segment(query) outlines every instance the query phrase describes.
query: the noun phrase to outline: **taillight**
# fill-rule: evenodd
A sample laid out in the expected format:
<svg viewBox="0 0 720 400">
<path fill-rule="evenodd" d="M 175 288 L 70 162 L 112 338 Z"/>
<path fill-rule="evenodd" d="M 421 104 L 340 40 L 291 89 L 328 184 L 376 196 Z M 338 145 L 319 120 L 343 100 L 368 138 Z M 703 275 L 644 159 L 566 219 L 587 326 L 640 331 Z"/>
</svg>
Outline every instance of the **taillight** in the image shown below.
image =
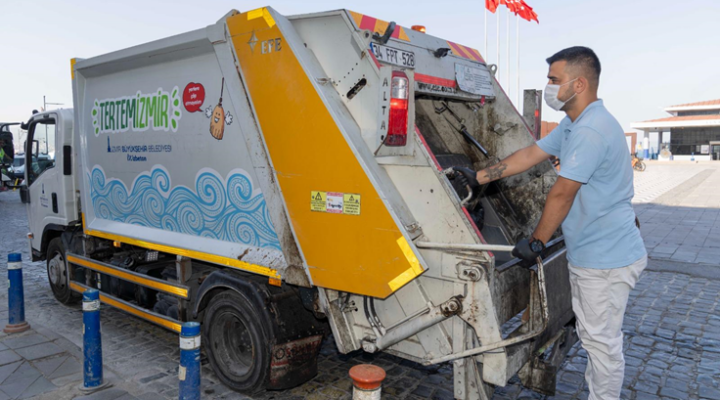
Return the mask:
<svg viewBox="0 0 720 400">
<path fill-rule="evenodd" d="M 408 109 L 409 87 L 409 82 L 406 74 L 400 71 L 393 71 L 392 76 L 390 105 L 388 131 L 387 137 L 385 141 L 385 146 L 405 146 L 407 142 L 408 120 Z"/>
</svg>

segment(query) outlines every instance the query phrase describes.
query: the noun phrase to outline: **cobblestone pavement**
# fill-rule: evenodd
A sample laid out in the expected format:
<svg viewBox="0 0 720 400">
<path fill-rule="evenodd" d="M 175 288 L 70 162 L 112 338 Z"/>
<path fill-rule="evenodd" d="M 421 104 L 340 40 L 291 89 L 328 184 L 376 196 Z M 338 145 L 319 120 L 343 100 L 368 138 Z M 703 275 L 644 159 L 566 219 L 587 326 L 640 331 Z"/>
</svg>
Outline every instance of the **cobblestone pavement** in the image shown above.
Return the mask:
<svg viewBox="0 0 720 400">
<path fill-rule="evenodd" d="M 38 333 L 36 329 L 32 329 L 21 334 L 8 335 L 0 332 L 0 398 L 9 399 L 27 399 L 45 393 L 55 391 L 66 384 L 81 379 L 82 375 L 81 367 L 82 355 L 77 347 L 60 337 Z M 71 353 L 68 349 L 76 350 Z"/>
<path fill-rule="evenodd" d="M 64 400 L 68 399 L 89 400 L 122 398 L 122 400 L 145 400 L 162 399 L 159 395 L 151 393 L 141 393 L 141 389 L 131 382 L 125 382 L 106 367 L 103 375 L 106 381 L 113 382 L 113 386 L 92 394 L 86 395 L 81 391 L 83 350 L 64 337 L 41 325 L 36 324 L 27 331 L 10 335 L 0 332 L 0 399 L 41 399 Z M 7 309 L 3 307 L 2 312 L 6 313 Z M 136 393 L 139 398 L 130 393 Z"/>
<path fill-rule="evenodd" d="M 624 324 L 626 357 L 627 364 L 622 399 L 720 399 L 720 281 L 673 273 L 646 271 L 631 295 Z M 204 359 L 202 368 L 204 399 L 349 399 L 351 387 L 347 372 L 351 366 L 360 363 L 374 363 L 384 368 L 388 375 L 384 385 L 383 399 L 452 399 L 452 370 L 448 364 L 426 367 L 385 354 L 373 355 L 360 352 L 347 355 L 337 353 L 331 338 L 327 338 L 321 350 L 318 375 L 308 383 L 288 391 L 263 393 L 249 398 L 230 391 L 219 383 Z M 104 364 L 118 375 L 118 381 L 135 384 L 140 392 L 160 393 L 160 398 L 177 398 L 177 367 L 179 358 L 177 335 L 116 310 L 104 307 L 102 318 Z M 24 266 L 27 320 L 36 326 L 50 327 L 54 333 L 66 338 L 76 346 L 81 346 L 82 313 L 79 306 L 67 307 L 56 302 L 49 288 L 43 264 L 26 262 Z M 587 391 L 583 377 L 587 353 L 577 344 L 558 373 L 557 396 L 546 397 L 523 388 L 515 377 L 507 387 L 496 389 L 494 399 L 587 399 Z M 19 202 L 17 193 L 0 193 L 0 260 L 6 260 L 7 252 L 18 251 L 28 260 L 28 251 L 25 238 L 27 227 L 24 207 Z M 7 281 L 0 278 L 0 304 L 6 304 Z M 0 310 L 0 322 L 7 319 L 7 311 Z M 652 205 L 643 212 L 653 211 Z"/>
<path fill-rule="evenodd" d="M 720 266 L 720 192 L 720 163 L 683 164 L 675 166 L 655 162 L 649 165 L 646 172 L 635 172 L 636 186 L 644 186 L 646 191 L 654 195 L 652 203 L 635 204 L 636 212 L 642 224 L 641 231 L 647 248 L 651 258 L 699 264 L 708 264 Z M 672 187 L 667 189 L 672 182 Z"/>
</svg>

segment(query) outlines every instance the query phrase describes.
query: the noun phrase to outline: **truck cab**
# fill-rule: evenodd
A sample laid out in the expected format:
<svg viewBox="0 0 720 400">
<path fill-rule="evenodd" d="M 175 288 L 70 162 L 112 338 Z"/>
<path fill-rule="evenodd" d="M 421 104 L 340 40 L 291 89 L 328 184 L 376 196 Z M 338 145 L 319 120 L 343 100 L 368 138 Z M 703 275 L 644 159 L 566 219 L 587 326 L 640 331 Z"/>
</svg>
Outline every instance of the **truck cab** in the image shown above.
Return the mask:
<svg viewBox="0 0 720 400">
<path fill-rule="evenodd" d="M 21 189 L 21 197 L 28 209 L 28 222 L 30 231 L 28 235 L 33 260 L 45 260 L 48 243 L 68 227 L 79 221 L 78 203 L 75 194 L 76 186 L 73 161 L 73 109 L 59 109 L 35 114 L 26 123 L 28 134 L 25 146 L 25 166 L 24 174 L 25 184 Z"/>
</svg>

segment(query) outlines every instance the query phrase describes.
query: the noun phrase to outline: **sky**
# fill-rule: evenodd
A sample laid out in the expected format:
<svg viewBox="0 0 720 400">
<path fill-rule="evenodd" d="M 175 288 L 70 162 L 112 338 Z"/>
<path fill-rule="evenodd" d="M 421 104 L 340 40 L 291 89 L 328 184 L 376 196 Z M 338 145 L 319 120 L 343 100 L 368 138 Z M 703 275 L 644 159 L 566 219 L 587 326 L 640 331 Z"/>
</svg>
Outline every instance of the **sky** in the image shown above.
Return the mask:
<svg viewBox="0 0 720 400">
<path fill-rule="evenodd" d="M 664 0 L 525 0 L 538 14 L 540 23 L 520 21 L 519 34 L 519 72 L 516 67 L 516 18 L 512 17 L 508 36 L 505 7 L 500 8 L 500 58 L 497 57 L 497 16 L 488 13 L 487 36 L 488 48 L 485 54 L 484 1 L 364 1 L 278 0 L 271 3 L 266 0 L 164 1 L 21 1 L 3 0 L 0 9 L 3 31 L 0 35 L 0 77 L 3 89 L 0 99 L 0 122 L 27 120 L 33 109 L 43 108 L 43 96 L 51 103 L 63 103 L 64 108 L 73 106 L 69 60 L 74 57 L 88 58 L 207 26 L 214 23 L 232 9 L 244 11 L 270 5 L 283 15 L 290 15 L 346 8 L 384 20 L 392 20 L 403 26 L 425 25 L 429 34 L 478 49 L 489 63 L 498 64 L 500 82 L 514 101 L 518 92 L 517 72 L 521 89 L 544 89 L 548 67 L 544 59 L 564 48 L 580 44 L 592 48 L 600 58 L 602 69 L 599 95 L 628 133 L 632 122 L 665 117 L 664 107 L 672 105 L 720 98 L 720 31 L 717 26 L 720 15 L 720 0 L 687 0 L 683 2 Z M 543 106 L 543 120 L 559 121 L 564 115 Z M 508 37 L 510 51 L 506 51 Z"/>
</svg>

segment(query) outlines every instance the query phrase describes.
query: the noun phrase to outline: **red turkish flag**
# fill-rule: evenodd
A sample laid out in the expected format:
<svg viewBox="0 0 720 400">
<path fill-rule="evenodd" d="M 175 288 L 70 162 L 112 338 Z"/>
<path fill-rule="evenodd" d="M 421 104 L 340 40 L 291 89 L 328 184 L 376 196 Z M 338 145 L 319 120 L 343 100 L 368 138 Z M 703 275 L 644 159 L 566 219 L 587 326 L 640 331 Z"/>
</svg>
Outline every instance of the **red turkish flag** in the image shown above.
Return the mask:
<svg viewBox="0 0 720 400">
<path fill-rule="evenodd" d="M 528 21 L 535 21 L 539 23 L 537 15 L 529 5 L 523 0 L 507 0 L 515 2 L 514 9 L 515 14 Z"/>
<path fill-rule="evenodd" d="M 486 9 L 493 13 L 495 13 L 499 5 L 500 4 L 504 3 L 505 0 L 486 0 Z"/>
<path fill-rule="evenodd" d="M 517 16 L 519 9 L 519 5 L 517 1 L 518 0 L 501 0 L 500 4 L 506 5 L 509 11 L 515 13 Z"/>
</svg>

